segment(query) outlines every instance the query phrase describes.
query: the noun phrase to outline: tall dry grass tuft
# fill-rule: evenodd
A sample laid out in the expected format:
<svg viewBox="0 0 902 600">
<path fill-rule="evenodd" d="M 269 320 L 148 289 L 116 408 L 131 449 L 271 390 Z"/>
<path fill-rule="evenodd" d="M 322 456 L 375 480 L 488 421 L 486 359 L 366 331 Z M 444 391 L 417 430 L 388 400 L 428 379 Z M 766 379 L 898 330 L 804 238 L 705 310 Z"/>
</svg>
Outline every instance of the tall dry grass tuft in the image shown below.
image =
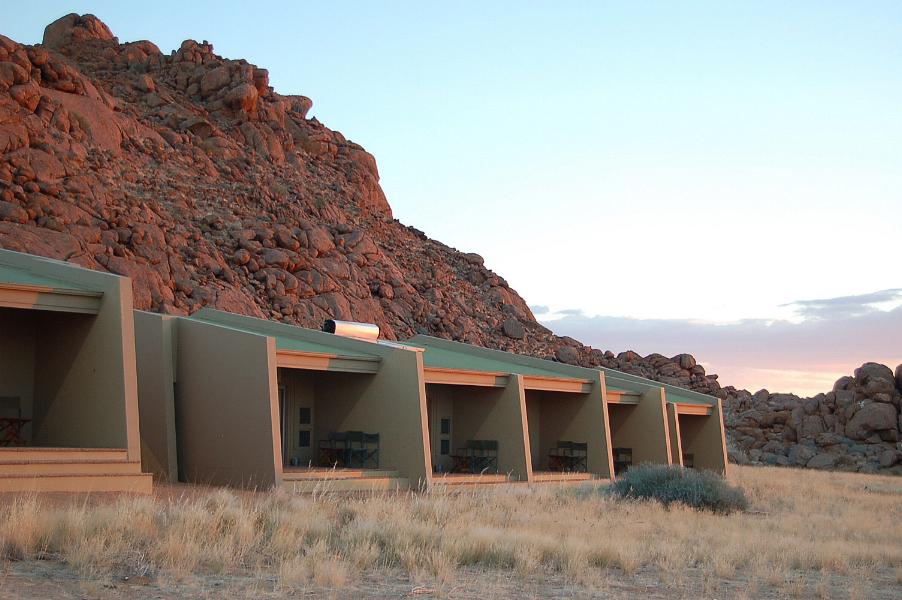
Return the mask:
<svg viewBox="0 0 902 600">
<path fill-rule="evenodd" d="M 23 496 L 15 499 L 0 512 L 0 547 L 4 558 L 16 560 L 20 560 L 34 557 L 45 541 L 44 537 L 47 533 L 42 513 L 42 507 L 35 496 Z"/>
<path fill-rule="evenodd" d="M 862 595 L 858 574 L 875 568 L 902 574 L 902 495 L 883 477 L 759 468 L 734 468 L 732 482 L 742 488 L 751 503 L 749 512 L 723 515 L 693 510 L 683 505 L 624 499 L 557 486 L 471 488 L 457 491 L 346 496 L 325 493 L 299 497 L 280 491 L 264 494 L 238 494 L 225 490 L 181 498 L 123 497 L 107 502 L 69 506 L 51 505 L 39 497 L 22 497 L 0 503 L 0 546 L 7 560 L 54 557 L 91 576 L 128 572 L 180 579 L 204 573 L 270 573 L 284 590 L 305 590 L 309 586 L 338 589 L 349 585 L 365 571 L 397 568 L 437 592 L 453 589 L 463 567 L 498 569 L 525 576 L 555 572 L 580 585 L 599 587 L 614 573 L 630 575 L 647 568 L 658 570 L 661 580 L 680 589 L 689 570 L 705 574 L 704 587 L 715 591 L 718 579 L 747 578 L 749 593 L 765 585 L 782 589 L 787 596 L 822 594 L 825 588 L 793 578 L 800 571 L 855 578 L 848 593 Z"/>
</svg>

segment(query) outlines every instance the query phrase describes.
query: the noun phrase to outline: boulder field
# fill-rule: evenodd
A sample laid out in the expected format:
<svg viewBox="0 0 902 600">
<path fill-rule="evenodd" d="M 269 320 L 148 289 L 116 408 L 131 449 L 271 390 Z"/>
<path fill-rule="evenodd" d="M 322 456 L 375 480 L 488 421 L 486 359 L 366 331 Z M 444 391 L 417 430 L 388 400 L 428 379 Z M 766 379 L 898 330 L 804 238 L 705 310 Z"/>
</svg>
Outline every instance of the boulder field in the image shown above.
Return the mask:
<svg viewBox="0 0 902 600">
<path fill-rule="evenodd" d="M 149 40 L 120 43 L 107 26 L 93 15 L 67 15 L 47 26 L 41 45 L 22 45 L 0 34 L 0 247 L 63 260 L 133 278 L 135 308 L 184 315 L 206 306 L 316 328 L 328 317 L 377 323 L 388 340 L 422 333 L 574 364 L 612 368 L 724 398 L 734 460 L 899 473 L 900 372 L 869 364 L 839 381 L 832 392 L 808 399 L 724 387 L 687 353 L 671 357 L 593 349 L 571 338 L 557 336 L 537 322 L 524 300 L 476 254 L 457 251 L 394 219 L 372 154 L 308 115 L 313 103 L 306 96 L 278 94 L 269 84 L 269 71 L 249 63 L 217 56 L 210 43 L 187 40 L 167 55 Z"/>
</svg>

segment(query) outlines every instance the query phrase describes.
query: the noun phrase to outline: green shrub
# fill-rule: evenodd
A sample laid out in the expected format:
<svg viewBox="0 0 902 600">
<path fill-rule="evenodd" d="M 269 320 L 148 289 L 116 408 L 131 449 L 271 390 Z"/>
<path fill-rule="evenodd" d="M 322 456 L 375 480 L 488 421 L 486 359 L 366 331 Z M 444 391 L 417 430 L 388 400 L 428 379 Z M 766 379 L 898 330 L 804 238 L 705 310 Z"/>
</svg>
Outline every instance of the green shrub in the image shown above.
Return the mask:
<svg viewBox="0 0 902 600">
<path fill-rule="evenodd" d="M 727 514 L 736 511 L 745 511 L 748 507 L 748 502 L 742 490 L 728 484 L 724 478 L 713 473 L 675 466 L 651 465 L 640 465 L 629 469 L 615 480 L 613 484 L 607 488 L 607 494 L 620 498 L 657 500 L 665 506 L 675 503 L 681 503 L 699 510 L 710 510 L 716 513 Z"/>
</svg>

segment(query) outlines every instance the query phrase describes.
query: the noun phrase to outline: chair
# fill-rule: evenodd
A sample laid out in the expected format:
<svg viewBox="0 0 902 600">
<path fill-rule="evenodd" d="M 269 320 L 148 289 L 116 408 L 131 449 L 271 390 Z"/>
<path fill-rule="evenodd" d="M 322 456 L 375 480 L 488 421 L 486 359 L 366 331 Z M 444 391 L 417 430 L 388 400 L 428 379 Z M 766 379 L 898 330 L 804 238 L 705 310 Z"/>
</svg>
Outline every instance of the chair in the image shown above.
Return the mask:
<svg viewBox="0 0 902 600">
<path fill-rule="evenodd" d="M 567 441 L 558 441 L 555 447 L 550 449 L 548 457 L 548 466 L 550 471 L 564 471 L 568 469 L 571 456 L 571 450 L 573 442 Z"/>
<path fill-rule="evenodd" d="M 22 431 L 25 426 L 32 421 L 21 417 L 21 401 L 20 397 L 0 397 L 0 446 L 21 446 L 26 445 L 26 441 L 23 436 Z"/>
<path fill-rule="evenodd" d="M 346 431 L 347 438 L 346 459 L 346 466 L 353 468 L 361 468 L 365 462 L 367 451 L 365 443 L 365 434 L 361 431 Z"/>
<path fill-rule="evenodd" d="M 498 469 L 497 459 L 498 459 L 498 440 L 474 440 L 474 449 L 473 472 L 478 473 L 490 472 L 497 473 Z"/>
<path fill-rule="evenodd" d="M 365 450 L 363 467 L 378 469 L 379 465 L 380 438 L 379 433 L 366 433 L 364 436 L 364 446 Z"/>
<path fill-rule="evenodd" d="M 632 448 L 613 448 L 615 474 L 619 474 L 632 466 Z"/>
<path fill-rule="evenodd" d="M 587 442 L 572 442 L 570 450 L 571 454 L 569 462 L 568 469 L 573 472 L 587 472 L 588 445 Z"/>
<path fill-rule="evenodd" d="M 683 456 L 683 466 L 687 468 L 694 468 L 694 454 L 690 453 L 683 453 L 682 458 Z"/>
<path fill-rule="evenodd" d="M 319 445 L 319 460 L 320 466 L 335 468 L 345 467 L 347 464 L 347 432 L 330 432 L 325 440 L 320 440 Z"/>
<path fill-rule="evenodd" d="M 466 473 L 472 471 L 470 454 L 467 448 L 460 448 L 457 454 L 449 455 L 453 462 L 451 470 L 452 473 Z"/>
<path fill-rule="evenodd" d="M 454 464 L 452 470 L 453 472 L 462 473 L 470 473 L 474 472 L 474 458 L 477 445 L 474 440 L 468 440 L 464 448 L 459 448 L 457 454 L 451 455 Z"/>
</svg>

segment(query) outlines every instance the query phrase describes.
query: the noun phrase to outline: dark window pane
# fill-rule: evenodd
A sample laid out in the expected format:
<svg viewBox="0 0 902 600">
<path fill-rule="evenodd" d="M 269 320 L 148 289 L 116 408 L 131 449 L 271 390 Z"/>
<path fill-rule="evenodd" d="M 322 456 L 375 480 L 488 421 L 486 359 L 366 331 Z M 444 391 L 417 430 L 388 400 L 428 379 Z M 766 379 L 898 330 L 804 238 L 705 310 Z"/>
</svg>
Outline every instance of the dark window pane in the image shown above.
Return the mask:
<svg viewBox="0 0 902 600">
<path fill-rule="evenodd" d="M 448 418 L 442 418 L 440 424 L 440 430 L 441 434 L 446 435 L 450 435 L 451 420 Z"/>
<path fill-rule="evenodd" d="M 303 430 L 299 432 L 299 447 L 304 448 L 310 447 L 311 433 L 309 430 Z"/>
<path fill-rule="evenodd" d="M 442 439 L 440 442 L 440 452 L 442 455 L 446 455 L 450 454 L 450 440 L 446 439 Z"/>
<path fill-rule="evenodd" d="M 299 421 L 301 425 L 307 425 L 311 424 L 311 407 L 300 407 L 300 421 Z"/>
</svg>

